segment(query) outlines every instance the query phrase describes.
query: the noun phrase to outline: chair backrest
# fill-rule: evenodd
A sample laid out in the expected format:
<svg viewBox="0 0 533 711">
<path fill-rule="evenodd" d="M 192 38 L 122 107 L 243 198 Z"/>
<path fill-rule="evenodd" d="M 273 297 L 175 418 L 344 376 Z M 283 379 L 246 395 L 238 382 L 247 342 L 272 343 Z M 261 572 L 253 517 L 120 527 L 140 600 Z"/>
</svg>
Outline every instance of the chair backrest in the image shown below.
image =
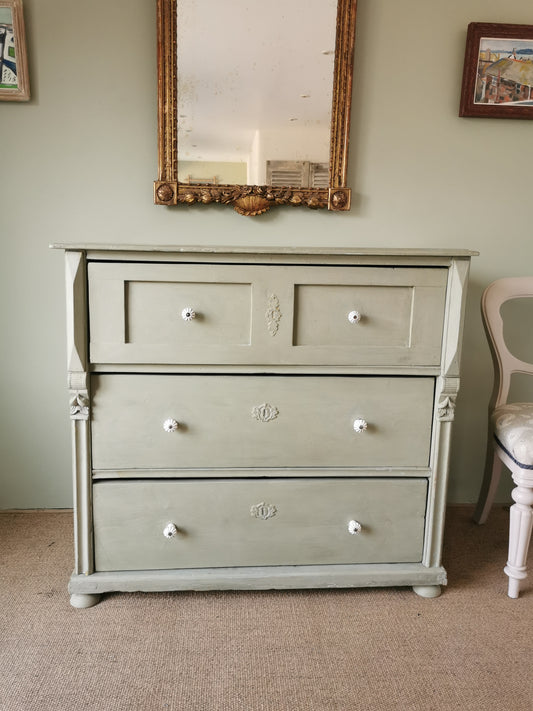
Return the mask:
<svg viewBox="0 0 533 711">
<path fill-rule="evenodd" d="M 508 396 L 512 373 L 518 373 L 533 374 L 533 364 L 518 359 L 508 349 L 504 339 L 503 327 L 503 319 L 501 315 L 501 307 L 507 301 L 519 298 L 533 297 L 533 277 L 510 277 L 496 280 L 485 289 L 481 302 L 482 317 L 489 344 L 494 365 L 494 388 L 490 404 L 490 408 L 496 407 L 506 402 Z M 531 329 L 531 323 L 527 327 Z"/>
</svg>

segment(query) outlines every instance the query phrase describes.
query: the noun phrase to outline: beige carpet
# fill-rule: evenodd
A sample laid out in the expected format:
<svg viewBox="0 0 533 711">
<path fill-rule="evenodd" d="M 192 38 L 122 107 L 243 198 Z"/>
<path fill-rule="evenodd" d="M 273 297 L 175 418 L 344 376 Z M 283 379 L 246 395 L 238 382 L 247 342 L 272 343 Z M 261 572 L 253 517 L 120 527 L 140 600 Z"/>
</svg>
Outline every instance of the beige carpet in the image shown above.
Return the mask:
<svg viewBox="0 0 533 711">
<path fill-rule="evenodd" d="M 440 599 L 423 600 L 407 588 L 328 591 L 108 594 L 98 606 L 84 611 L 70 608 L 66 588 L 72 561 L 71 513 L 65 512 L 9 513 L 0 514 L 0 710 L 5 711 L 138 711 L 373 711 L 448 710 L 533 711 L 533 569 L 520 599 L 511 601 L 506 595 L 506 578 L 501 570 L 506 560 L 507 510 L 496 508 L 484 528 L 470 523 L 470 508 L 454 508 L 449 511 L 445 557 L 450 582 Z"/>
</svg>

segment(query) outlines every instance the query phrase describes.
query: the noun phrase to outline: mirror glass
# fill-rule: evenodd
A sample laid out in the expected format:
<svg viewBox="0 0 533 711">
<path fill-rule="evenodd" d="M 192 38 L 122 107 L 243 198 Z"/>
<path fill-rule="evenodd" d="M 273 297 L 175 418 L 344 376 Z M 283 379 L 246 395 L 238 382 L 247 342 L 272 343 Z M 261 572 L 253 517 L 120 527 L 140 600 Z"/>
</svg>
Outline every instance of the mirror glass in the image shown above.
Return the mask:
<svg viewBox="0 0 533 711">
<path fill-rule="evenodd" d="M 328 181 L 329 156 L 337 0 L 271 0 L 264 4 L 252 0 L 177 0 L 178 180 L 184 183 L 271 185 L 282 179 L 278 184 L 313 187 L 312 178 Z"/>
</svg>

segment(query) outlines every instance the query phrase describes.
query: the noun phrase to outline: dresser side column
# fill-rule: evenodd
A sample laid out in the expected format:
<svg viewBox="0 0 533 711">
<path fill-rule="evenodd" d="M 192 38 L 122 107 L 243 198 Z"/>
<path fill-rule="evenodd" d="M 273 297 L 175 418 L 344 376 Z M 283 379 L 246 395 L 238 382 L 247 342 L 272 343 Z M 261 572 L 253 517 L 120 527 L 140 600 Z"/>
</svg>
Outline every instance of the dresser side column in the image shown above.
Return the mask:
<svg viewBox="0 0 533 711">
<path fill-rule="evenodd" d="M 84 251 L 67 251 L 65 255 L 66 272 L 67 332 L 67 360 L 70 416 L 71 420 L 72 446 L 75 564 L 74 575 L 88 575 L 94 572 L 92 524 L 92 502 L 90 435 L 90 398 L 88 369 L 86 260 Z"/>
<path fill-rule="evenodd" d="M 460 387 L 460 362 L 466 300 L 466 292 L 470 262 L 470 259 L 453 259 L 449 271 L 446 302 L 446 313 L 443 332 L 441 375 L 436 379 L 436 384 L 433 426 L 433 440 L 430 464 L 432 471 L 429 487 L 425 545 L 423 561 L 424 565 L 431 567 L 440 566 L 441 561 L 449 469 L 452 426 L 455 415 L 456 398 Z"/>
</svg>

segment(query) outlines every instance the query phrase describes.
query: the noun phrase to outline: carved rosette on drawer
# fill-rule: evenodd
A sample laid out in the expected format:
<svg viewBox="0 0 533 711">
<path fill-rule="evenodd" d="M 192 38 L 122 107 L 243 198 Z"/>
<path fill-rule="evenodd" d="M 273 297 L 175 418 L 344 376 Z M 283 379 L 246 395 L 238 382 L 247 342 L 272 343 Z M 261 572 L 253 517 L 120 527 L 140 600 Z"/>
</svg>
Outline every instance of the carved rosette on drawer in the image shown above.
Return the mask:
<svg viewBox="0 0 533 711">
<path fill-rule="evenodd" d="M 252 410 L 252 417 L 258 421 L 263 423 L 268 422 L 278 417 L 279 409 L 267 403 L 264 403 L 258 406 L 254 406 Z"/>
<path fill-rule="evenodd" d="M 251 516 L 262 520 L 266 520 L 273 517 L 277 514 L 277 510 L 276 506 L 264 502 L 260 502 L 260 503 L 252 505 L 250 512 Z"/>
</svg>

